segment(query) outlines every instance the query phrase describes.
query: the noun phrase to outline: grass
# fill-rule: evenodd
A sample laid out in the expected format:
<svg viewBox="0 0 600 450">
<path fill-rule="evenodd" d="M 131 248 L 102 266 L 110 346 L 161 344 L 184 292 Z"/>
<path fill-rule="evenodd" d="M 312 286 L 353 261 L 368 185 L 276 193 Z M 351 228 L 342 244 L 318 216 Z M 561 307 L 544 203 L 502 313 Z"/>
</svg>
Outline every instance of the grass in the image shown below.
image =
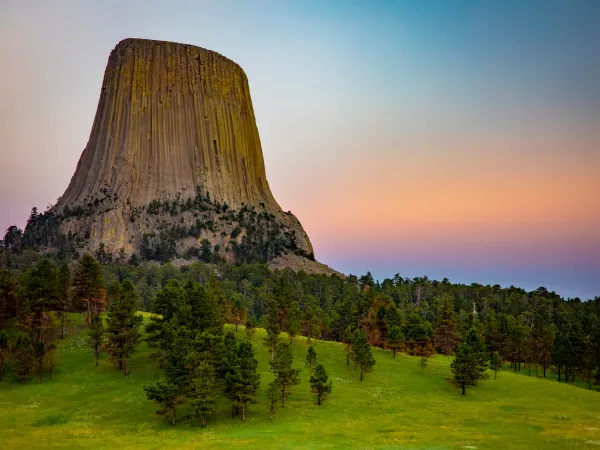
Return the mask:
<svg viewBox="0 0 600 450">
<path fill-rule="evenodd" d="M 264 389 L 271 380 L 268 349 L 262 344 L 263 329 L 252 337 L 260 363 L 263 390 L 258 404 L 252 405 L 246 422 L 231 417 L 228 403 L 224 399 L 203 430 L 197 422 L 182 421 L 174 427 L 155 413 L 157 406 L 145 398 L 141 385 L 159 378 L 156 362 L 149 358 L 150 351 L 143 344 L 131 362 L 131 375 L 126 377 L 104 359 L 96 368 L 82 332 L 70 337 L 60 344 L 60 363 L 52 379 L 38 382 L 33 375 L 26 385 L 21 385 L 11 373 L 0 382 L 0 448 L 8 448 L 223 448 L 263 449 L 428 448 L 443 449 L 466 448 L 578 448 L 600 449 L 600 394 L 565 384 L 501 371 L 496 379 L 483 381 L 464 396 L 446 380 L 450 375 L 450 359 L 439 355 L 431 359 L 422 375 L 418 358 L 400 354 L 394 360 L 390 352 L 374 349 L 377 362 L 375 369 L 360 383 L 359 373 L 346 365 L 342 344 L 319 341 L 316 346 L 318 361 L 323 363 L 333 379 L 333 393 L 321 407 L 316 406 L 316 399 L 309 391 L 308 370 L 302 365 L 307 347 L 305 340 L 296 337 L 294 346 L 297 368 L 302 367 L 301 383 L 290 396 L 285 408 L 277 411 L 273 422 L 269 417 Z M 244 338 L 240 326 L 239 339 Z"/>
<path fill-rule="evenodd" d="M 507 371 L 512 371 L 518 375 L 533 377 L 540 379 L 544 379 L 543 374 L 543 368 L 539 365 L 536 371 L 535 365 L 532 365 L 530 372 L 525 364 L 521 365 L 521 371 L 514 371 L 514 368 L 508 363 L 503 365 L 502 370 Z M 591 380 L 591 387 L 587 380 L 584 381 L 579 373 L 576 374 L 574 383 L 571 378 L 572 374 L 569 372 L 569 384 L 572 386 L 576 386 L 585 389 L 597 391 L 600 391 L 600 386 L 594 385 L 594 379 Z M 558 381 L 558 374 L 548 369 L 546 373 L 546 380 Z M 562 372 L 561 382 L 564 383 L 565 378 L 565 374 Z"/>
</svg>

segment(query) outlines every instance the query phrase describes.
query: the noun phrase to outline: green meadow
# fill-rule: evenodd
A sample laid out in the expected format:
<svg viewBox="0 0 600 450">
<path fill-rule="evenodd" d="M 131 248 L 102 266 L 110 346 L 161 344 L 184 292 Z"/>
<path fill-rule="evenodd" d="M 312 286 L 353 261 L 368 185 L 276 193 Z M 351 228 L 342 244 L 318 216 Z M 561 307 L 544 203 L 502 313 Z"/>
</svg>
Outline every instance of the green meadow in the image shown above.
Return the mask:
<svg viewBox="0 0 600 450">
<path fill-rule="evenodd" d="M 333 380 L 333 393 L 320 408 L 309 388 L 309 372 L 303 363 L 307 347 L 304 337 L 293 340 L 297 366 L 301 371 L 302 382 L 291 394 L 285 408 L 278 409 L 271 421 L 264 390 L 272 378 L 269 368 L 269 352 L 262 342 L 264 331 L 260 330 L 253 336 L 263 388 L 259 402 L 251 406 L 247 420 L 243 423 L 239 416 L 231 418 L 231 407 L 223 397 L 216 414 L 210 417 L 205 429 L 199 423 L 183 419 L 185 405 L 178 412 L 179 422 L 174 427 L 166 419 L 155 414 L 157 405 L 146 399 L 142 387 L 144 383 L 157 380 L 161 374 L 150 355 L 151 351 L 143 343 L 131 361 L 131 376 L 125 376 L 104 359 L 97 368 L 82 331 L 59 343 L 59 365 L 52 378 L 39 383 L 34 373 L 23 386 L 10 371 L 0 383 L 0 449 L 56 448 L 186 448 L 273 449 L 417 448 L 456 449 L 515 448 L 600 449 L 600 394 L 567 384 L 502 371 L 467 391 L 466 397 L 448 382 L 451 358 L 439 356 L 430 359 L 424 371 L 419 367 L 419 358 L 400 354 L 394 359 L 391 352 L 375 349 L 376 367 L 363 382 L 359 382 L 359 372 L 347 365 L 342 344 L 315 340 L 318 361 L 323 363 Z M 242 326 L 237 338 L 245 339 Z"/>
</svg>

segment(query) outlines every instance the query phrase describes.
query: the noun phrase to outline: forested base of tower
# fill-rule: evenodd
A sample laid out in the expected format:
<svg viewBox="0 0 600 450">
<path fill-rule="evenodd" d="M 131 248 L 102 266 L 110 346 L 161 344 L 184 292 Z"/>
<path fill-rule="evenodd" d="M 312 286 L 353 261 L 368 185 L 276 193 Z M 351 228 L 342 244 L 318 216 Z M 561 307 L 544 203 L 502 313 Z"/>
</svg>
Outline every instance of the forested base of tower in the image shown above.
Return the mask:
<svg viewBox="0 0 600 450">
<path fill-rule="evenodd" d="M 107 192 L 106 196 L 75 207 L 67 207 L 60 211 L 51 209 L 41 214 L 34 207 L 17 246 L 24 249 L 45 250 L 55 250 L 61 259 L 76 259 L 85 252 L 96 253 L 102 263 L 137 261 L 142 260 L 167 261 L 179 258 L 190 260 L 199 259 L 205 262 L 268 263 L 283 254 L 292 254 L 314 262 L 314 255 L 306 251 L 290 223 L 300 226 L 298 220 L 289 212 L 284 219 L 264 210 L 263 206 L 245 205 L 237 210 L 230 209 L 227 204 L 212 200 L 210 194 L 198 187 L 194 198 L 183 199 L 180 195 L 172 200 L 154 200 L 144 207 L 118 208 L 117 198 Z"/>
</svg>

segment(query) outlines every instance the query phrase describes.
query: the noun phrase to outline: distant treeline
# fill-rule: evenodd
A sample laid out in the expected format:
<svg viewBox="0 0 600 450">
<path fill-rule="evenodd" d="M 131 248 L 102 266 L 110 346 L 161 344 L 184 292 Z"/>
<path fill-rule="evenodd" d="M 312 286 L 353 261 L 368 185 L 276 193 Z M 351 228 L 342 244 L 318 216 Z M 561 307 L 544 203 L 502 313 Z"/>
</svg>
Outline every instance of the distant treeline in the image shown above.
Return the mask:
<svg viewBox="0 0 600 450">
<path fill-rule="evenodd" d="M 453 355 L 472 327 L 478 330 L 490 354 L 496 352 L 516 370 L 537 370 L 556 373 L 560 381 L 572 381 L 577 375 L 590 385 L 600 383 L 600 296 L 585 302 L 578 299 L 564 299 L 542 287 L 530 292 L 515 287 L 503 288 L 499 286 L 454 284 L 447 280 L 433 280 L 426 277 L 404 278 L 399 275 L 376 283 L 371 275 L 341 277 L 269 270 L 265 264 L 232 265 L 221 262 L 214 264 L 195 262 L 179 268 L 171 264 L 128 262 L 103 264 L 105 297 L 108 306 L 124 280 L 130 280 L 136 291 L 139 310 L 152 311 L 158 293 L 170 281 L 207 283 L 213 276 L 228 302 L 227 321 L 242 324 L 250 317 L 260 326 L 269 328 L 269 318 L 277 317 L 279 329 L 290 334 L 345 342 L 358 329 L 364 331 L 370 344 L 426 357 L 436 352 Z M 32 249 L 15 251 L 11 236 L 6 236 L 0 254 L 0 267 L 4 267 L 0 281 L 0 326 L 9 318 L 20 314 L 20 309 L 26 302 L 21 298 L 29 267 L 48 257 L 52 264 L 75 266 L 75 261 L 61 261 L 58 254 L 43 254 Z M 71 310 L 81 310 L 88 307 L 80 299 L 70 305 Z"/>
</svg>

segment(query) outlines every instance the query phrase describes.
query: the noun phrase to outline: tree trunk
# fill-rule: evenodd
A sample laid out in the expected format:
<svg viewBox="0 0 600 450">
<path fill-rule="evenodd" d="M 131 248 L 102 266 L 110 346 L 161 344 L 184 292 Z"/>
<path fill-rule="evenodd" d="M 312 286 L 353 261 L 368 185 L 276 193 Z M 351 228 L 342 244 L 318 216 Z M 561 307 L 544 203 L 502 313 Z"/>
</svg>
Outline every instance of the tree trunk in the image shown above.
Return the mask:
<svg viewBox="0 0 600 450">
<path fill-rule="evenodd" d="M 62 320 L 62 326 L 61 335 L 61 339 L 64 339 L 65 337 L 66 316 L 66 311 L 64 310 L 63 309 Z"/>
<path fill-rule="evenodd" d="M 396 355 L 396 348 L 394 348 L 393 351 L 393 356 L 395 359 Z"/>
<path fill-rule="evenodd" d="M 125 358 L 125 375 L 129 375 L 128 358 Z"/>
<path fill-rule="evenodd" d="M 461 385 L 462 391 L 462 395 L 466 395 L 465 392 L 465 383 L 462 383 Z"/>
<path fill-rule="evenodd" d="M 282 389 L 282 407 L 285 407 L 286 394 L 285 390 L 285 386 L 283 386 Z"/>
<path fill-rule="evenodd" d="M 176 421 L 176 409 L 174 406 L 172 409 L 172 425 L 175 425 Z"/>
<path fill-rule="evenodd" d="M 236 330 L 235 330 L 237 334 L 238 330 L 238 325 L 236 322 L 235 327 L 236 325 Z"/>
<path fill-rule="evenodd" d="M 205 417 L 206 416 L 202 415 L 202 426 L 204 429 L 205 425 Z"/>
<path fill-rule="evenodd" d="M 245 400 L 243 403 L 242 401 L 242 420 L 245 421 L 246 404 Z"/>
<path fill-rule="evenodd" d="M 96 366 L 98 366 L 99 354 L 100 353 L 96 353 L 95 358 L 96 362 Z"/>
<path fill-rule="evenodd" d="M 317 397 L 318 402 L 318 406 L 322 405 L 321 404 L 321 396 L 319 393 Z"/>
<path fill-rule="evenodd" d="M 558 382 L 561 382 L 561 370 L 560 366 L 561 365 L 557 366 L 558 372 Z"/>
<path fill-rule="evenodd" d="M 494 372 L 495 376 L 494 377 L 495 380 L 497 377 L 497 369 L 495 369 Z"/>
<path fill-rule="evenodd" d="M 544 363 L 543 368 L 543 377 L 546 378 L 546 366 Z"/>
<path fill-rule="evenodd" d="M 360 381 L 363 381 L 363 368 L 361 364 L 360 379 Z"/>
</svg>

